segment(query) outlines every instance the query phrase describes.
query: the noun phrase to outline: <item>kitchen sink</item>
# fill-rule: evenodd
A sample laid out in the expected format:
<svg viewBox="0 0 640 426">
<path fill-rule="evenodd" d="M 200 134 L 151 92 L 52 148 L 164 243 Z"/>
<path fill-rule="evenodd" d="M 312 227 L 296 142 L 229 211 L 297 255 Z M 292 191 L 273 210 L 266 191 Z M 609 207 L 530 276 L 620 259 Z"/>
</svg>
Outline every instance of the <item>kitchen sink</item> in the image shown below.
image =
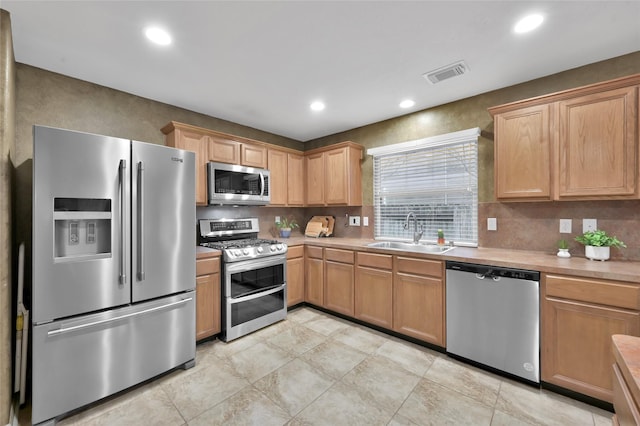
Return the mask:
<svg viewBox="0 0 640 426">
<path fill-rule="evenodd" d="M 388 249 L 422 253 L 441 254 L 445 253 L 455 248 L 454 246 L 441 246 L 433 244 L 419 244 L 389 241 L 382 241 L 368 244 L 368 247 Z"/>
</svg>

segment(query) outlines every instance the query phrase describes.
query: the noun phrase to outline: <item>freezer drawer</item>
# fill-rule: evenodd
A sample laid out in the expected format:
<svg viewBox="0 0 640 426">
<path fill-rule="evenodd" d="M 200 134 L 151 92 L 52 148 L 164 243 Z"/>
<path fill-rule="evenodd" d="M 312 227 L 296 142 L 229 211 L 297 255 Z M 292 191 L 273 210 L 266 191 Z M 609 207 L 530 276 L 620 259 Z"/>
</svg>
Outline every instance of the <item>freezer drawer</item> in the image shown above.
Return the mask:
<svg viewBox="0 0 640 426">
<path fill-rule="evenodd" d="M 195 291 L 185 293 L 98 314 L 33 326 L 32 412 L 32 423 L 36 424 L 51 419 L 122 390 L 189 362 L 195 359 Z"/>
</svg>

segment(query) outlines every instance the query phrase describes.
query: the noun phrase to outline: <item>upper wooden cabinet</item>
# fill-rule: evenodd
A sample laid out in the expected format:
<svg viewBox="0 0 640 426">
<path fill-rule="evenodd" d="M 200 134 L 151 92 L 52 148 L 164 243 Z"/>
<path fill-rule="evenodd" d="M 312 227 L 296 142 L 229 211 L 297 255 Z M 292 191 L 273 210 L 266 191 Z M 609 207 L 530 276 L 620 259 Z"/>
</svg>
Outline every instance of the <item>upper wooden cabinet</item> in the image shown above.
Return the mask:
<svg viewBox="0 0 640 426">
<path fill-rule="evenodd" d="M 232 164 L 240 164 L 240 143 L 234 140 L 220 136 L 216 136 L 212 137 L 209 137 L 208 148 L 208 161 L 227 163 Z"/>
<path fill-rule="evenodd" d="M 637 108 L 638 88 L 634 86 L 579 97 L 559 102 L 559 199 L 572 199 L 576 197 L 607 197 L 611 196 L 636 198 L 638 194 L 637 188 L 638 140 L 637 126 L 638 120 Z"/>
<path fill-rule="evenodd" d="M 270 180 L 271 200 L 270 205 L 277 206 L 300 206 L 304 205 L 304 159 L 303 155 L 291 153 L 280 149 L 274 149 L 268 148 L 268 168 L 270 171 Z"/>
<path fill-rule="evenodd" d="M 267 147 L 255 145 L 244 143 L 241 146 L 241 159 L 240 164 L 250 167 L 263 168 L 267 168 Z"/>
<path fill-rule="evenodd" d="M 494 117 L 495 139 L 495 178 L 496 198 L 501 201 L 628 199 L 640 198 L 639 184 L 640 180 L 638 95 L 640 80 L 640 73 L 631 76 L 494 107 L 488 110 Z"/>
<path fill-rule="evenodd" d="M 196 181 L 196 205 L 208 205 L 207 192 L 207 172 L 209 136 L 200 132 L 192 130 L 188 128 L 183 128 L 170 123 L 161 130 L 166 134 L 166 145 L 168 146 L 195 152 Z"/>
<path fill-rule="evenodd" d="M 495 118 L 495 146 L 494 151 L 495 163 L 500 166 L 495 168 L 495 190 L 497 199 L 517 199 L 524 198 L 531 199 L 550 200 L 552 196 L 551 168 L 552 160 L 550 117 L 550 105 L 540 105 L 498 114 Z"/>
<path fill-rule="evenodd" d="M 307 175 L 306 193 L 307 197 L 307 205 L 339 205 L 358 206 L 362 205 L 361 167 L 360 163 L 364 150 L 362 146 L 351 142 L 345 142 L 305 152 L 305 159 Z"/>
</svg>

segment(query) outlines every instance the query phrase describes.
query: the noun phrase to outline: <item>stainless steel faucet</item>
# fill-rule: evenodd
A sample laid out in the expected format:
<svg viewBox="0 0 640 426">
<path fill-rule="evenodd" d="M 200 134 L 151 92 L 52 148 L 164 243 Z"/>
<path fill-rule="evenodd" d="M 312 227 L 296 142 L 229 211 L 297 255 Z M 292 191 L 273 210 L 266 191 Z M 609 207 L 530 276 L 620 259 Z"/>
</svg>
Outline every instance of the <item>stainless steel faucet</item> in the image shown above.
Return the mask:
<svg viewBox="0 0 640 426">
<path fill-rule="evenodd" d="M 413 217 L 414 223 L 413 244 L 418 244 L 420 239 L 422 236 L 423 232 L 418 232 L 418 225 L 417 218 L 414 212 L 410 211 L 412 212 L 409 212 L 406 218 L 404 226 L 404 229 L 408 229 L 409 225 L 409 220 L 412 216 Z"/>
</svg>

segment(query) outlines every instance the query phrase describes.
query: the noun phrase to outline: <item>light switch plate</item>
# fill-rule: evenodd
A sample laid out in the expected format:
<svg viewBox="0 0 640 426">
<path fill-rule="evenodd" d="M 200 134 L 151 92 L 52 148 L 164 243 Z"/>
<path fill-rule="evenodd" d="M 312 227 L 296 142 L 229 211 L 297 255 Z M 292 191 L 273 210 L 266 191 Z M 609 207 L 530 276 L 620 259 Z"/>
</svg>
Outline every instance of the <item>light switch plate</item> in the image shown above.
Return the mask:
<svg viewBox="0 0 640 426">
<path fill-rule="evenodd" d="M 497 218 L 487 218 L 487 230 L 490 231 L 497 231 Z"/>
<path fill-rule="evenodd" d="M 572 231 L 572 219 L 560 219 L 559 232 L 562 233 L 571 233 Z"/>
<path fill-rule="evenodd" d="M 590 231 L 594 231 L 597 230 L 597 219 L 583 219 L 583 233 Z"/>
</svg>

